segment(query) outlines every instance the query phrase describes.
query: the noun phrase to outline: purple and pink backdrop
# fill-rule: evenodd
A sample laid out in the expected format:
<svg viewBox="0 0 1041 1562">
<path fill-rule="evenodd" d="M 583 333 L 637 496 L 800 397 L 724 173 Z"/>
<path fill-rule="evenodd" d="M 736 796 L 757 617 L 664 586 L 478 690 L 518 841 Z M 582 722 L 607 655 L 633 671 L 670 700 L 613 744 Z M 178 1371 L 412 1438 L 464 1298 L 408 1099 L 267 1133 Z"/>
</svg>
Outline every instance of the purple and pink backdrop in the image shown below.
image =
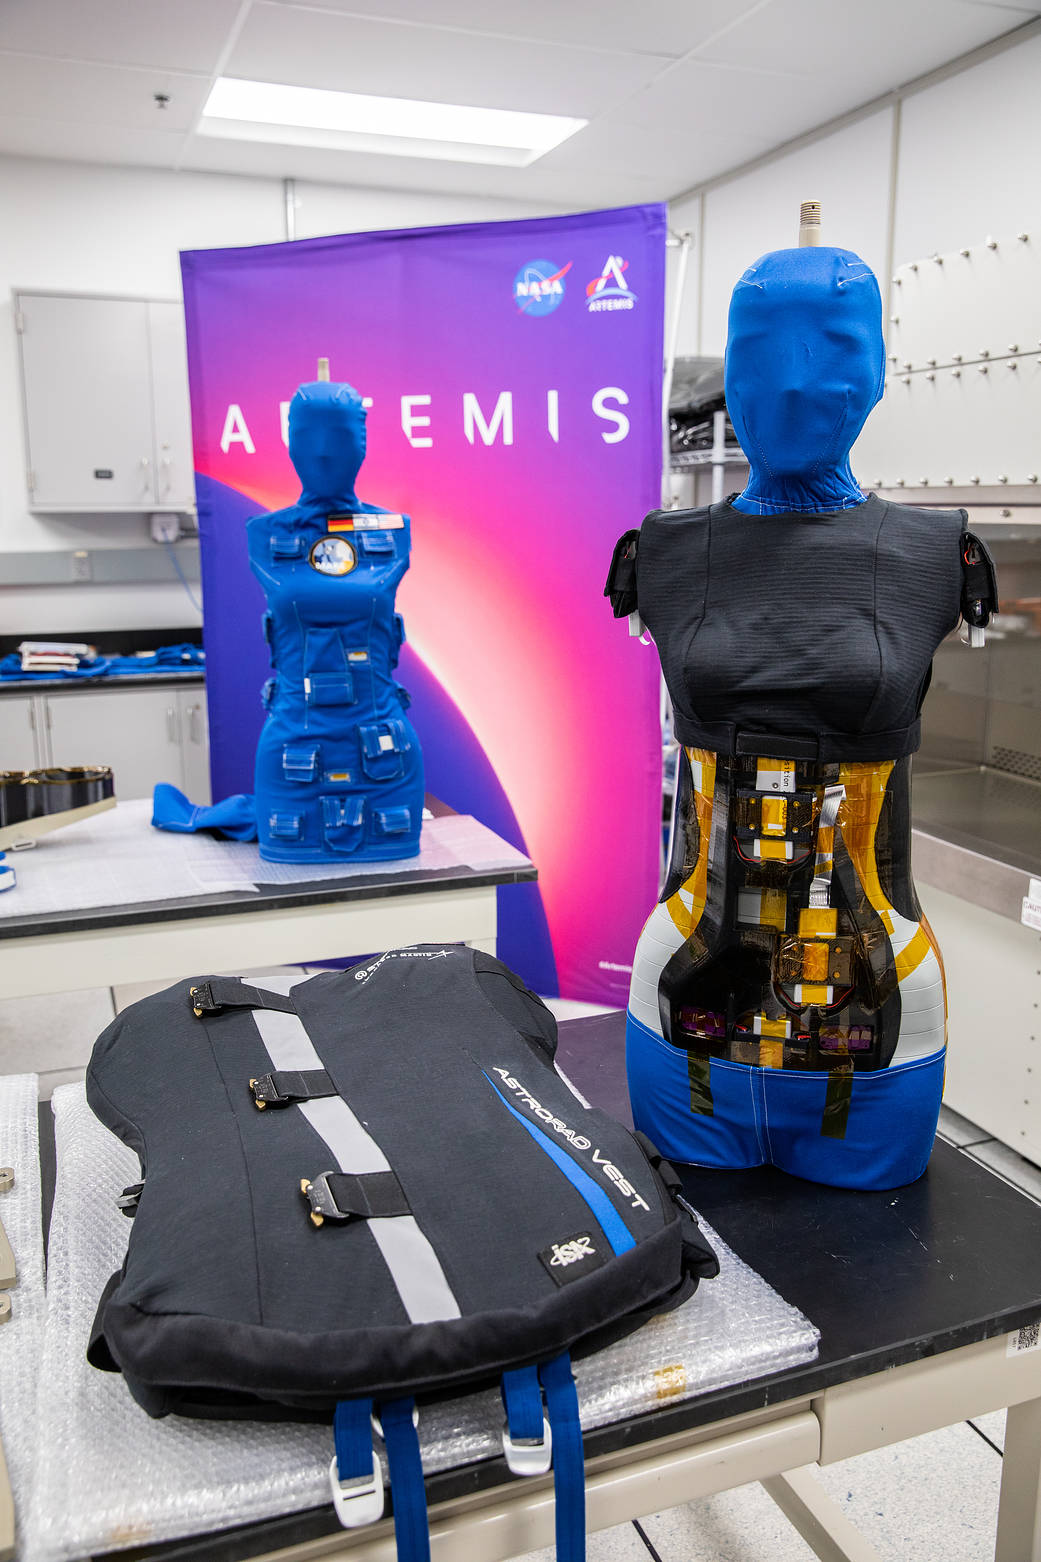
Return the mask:
<svg viewBox="0 0 1041 1562">
<path fill-rule="evenodd" d="M 213 796 L 250 790 L 268 659 L 261 629 L 262 593 L 247 567 L 244 522 L 250 515 L 291 503 L 300 490 L 284 444 L 284 409 L 298 382 L 313 379 L 318 356 L 371 401 L 360 497 L 412 516 L 414 557 L 398 597 L 408 636 L 398 675 L 411 693 L 431 791 L 527 851 L 539 869 L 539 884 L 500 890 L 500 953 L 537 991 L 624 1005 L 635 941 L 657 893 L 660 772 L 657 657 L 633 644 L 601 594 L 614 541 L 660 501 L 665 208 L 648 206 L 557 218 L 351 235 L 182 255 L 202 558 Z"/>
</svg>

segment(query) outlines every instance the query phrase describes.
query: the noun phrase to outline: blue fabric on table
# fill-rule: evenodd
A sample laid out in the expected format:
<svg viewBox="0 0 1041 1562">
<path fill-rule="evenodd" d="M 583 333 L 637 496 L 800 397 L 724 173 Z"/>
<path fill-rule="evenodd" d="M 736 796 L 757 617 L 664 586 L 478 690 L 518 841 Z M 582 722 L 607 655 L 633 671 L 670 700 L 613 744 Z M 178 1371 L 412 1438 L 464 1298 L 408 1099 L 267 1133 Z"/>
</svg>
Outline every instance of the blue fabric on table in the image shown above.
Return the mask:
<svg viewBox="0 0 1041 1562">
<path fill-rule="evenodd" d="M 161 783 L 154 788 L 152 823 L 154 827 L 177 833 L 194 833 L 209 831 L 219 836 L 242 841 L 253 841 L 257 835 L 255 804 L 252 794 L 234 794 L 213 805 L 195 805 L 178 789 L 171 784 Z"/>
<path fill-rule="evenodd" d="M 0 659 L 0 680 L 83 680 L 162 673 L 174 670 L 204 669 L 205 654 L 201 647 L 184 643 L 159 648 L 154 652 L 136 656 L 101 656 L 91 659 L 82 658 L 76 668 L 23 669 L 19 652 L 11 653 Z"/>
</svg>

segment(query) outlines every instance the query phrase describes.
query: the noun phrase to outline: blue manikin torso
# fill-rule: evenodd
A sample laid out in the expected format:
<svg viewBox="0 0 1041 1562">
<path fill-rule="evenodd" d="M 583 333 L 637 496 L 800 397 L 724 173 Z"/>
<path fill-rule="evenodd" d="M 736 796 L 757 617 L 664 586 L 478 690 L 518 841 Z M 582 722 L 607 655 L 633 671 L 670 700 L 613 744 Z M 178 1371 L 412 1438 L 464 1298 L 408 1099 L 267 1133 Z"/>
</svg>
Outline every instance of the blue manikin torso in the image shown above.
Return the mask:
<svg viewBox="0 0 1041 1562">
<path fill-rule="evenodd" d="M 884 388 L 885 360 L 879 287 L 871 269 L 853 252 L 831 247 L 809 247 L 768 252 L 747 269 L 735 287 L 730 306 L 725 366 L 725 395 L 730 418 L 751 467 L 749 484 L 731 504 L 748 513 L 822 512 L 853 508 L 865 502 L 849 466 L 849 452 Z"/>
<path fill-rule="evenodd" d="M 351 387 L 318 384 L 301 387 L 290 408 L 290 454 L 305 486 L 297 505 L 252 519 L 247 526 L 250 565 L 266 593 L 265 633 L 270 647 L 273 673 L 263 695 L 269 712 L 258 743 L 255 779 L 256 811 L 261 855 L 276 861 L 377 860 L 417 854 L 425 788 L 418 738 L 404 711 L 409 697 L 393 677 L 405 631 L 395 608 L 395 591 L 410 562 L 410 519 L 357 500 L 353 484 L 364 453 L 364 411 Z M 339 497 L 321 497 L 321 488 Z"/>
</svg>

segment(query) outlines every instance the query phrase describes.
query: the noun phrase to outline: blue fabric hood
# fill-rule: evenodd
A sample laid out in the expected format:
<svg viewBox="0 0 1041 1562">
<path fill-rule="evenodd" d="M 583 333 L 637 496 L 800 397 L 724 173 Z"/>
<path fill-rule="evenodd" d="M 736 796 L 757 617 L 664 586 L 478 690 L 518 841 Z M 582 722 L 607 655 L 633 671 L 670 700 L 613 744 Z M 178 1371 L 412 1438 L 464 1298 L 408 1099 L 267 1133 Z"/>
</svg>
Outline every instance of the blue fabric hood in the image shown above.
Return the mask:
<svg viewBox="0 0 1041 1562">
<path fill-rule="evenodd" d="M 849 452 L 884 388 L 885 358 L 879 286 L 873 272 L 854 252 L 823 246 L 771 251 L 748 268 L 735 287 L 730 306 L 725 366 L 725 395 L 731 422 L 752 469 L 749 484 L 733 505 L 749 514 L 848 509 L 865 502 L 849 466 Z"/>
<path fill-rule="evenodd" d="M 301 385 L 290 402 L 288 421 L 288 442 L 290 458 L 302 484 L 300 505 L 339 506 L 349 509 L 358 508 L 355 483 L 366 452 L 366 413 L 360 394 L 348 384 L 318 381 Z"/>
</svg>

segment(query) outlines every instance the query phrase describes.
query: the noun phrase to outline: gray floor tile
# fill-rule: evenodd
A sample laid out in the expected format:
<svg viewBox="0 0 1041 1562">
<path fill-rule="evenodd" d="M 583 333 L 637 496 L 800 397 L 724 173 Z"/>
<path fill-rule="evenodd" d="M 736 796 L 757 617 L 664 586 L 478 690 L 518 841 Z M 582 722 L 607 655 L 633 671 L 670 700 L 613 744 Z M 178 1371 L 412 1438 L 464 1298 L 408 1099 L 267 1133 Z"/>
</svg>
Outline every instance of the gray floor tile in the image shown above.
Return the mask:
<svg viewBox="0 0 1041 1562">
<path fill-rule="evenodd" d="M 86 990 L 0 1000 L 0 1074 L 75 1068 L 85 1065 L 97 1035 L 111 1022 L 113 1011 L 109 989 Z"/>
<path fill-rule="evenodd" d="M 1002 1460 L 965 1422 L 960 1424 L 825 1468 L 819 1477 L 826 1491 L 841 1505 L 847 1517 L 877 1549 L 883 1562 L 907 1562 L 911 1559 L 942 1559 L 946 1562 L 992 1562 Z"/>
<path fill-rule="evenodd" d="M 662 1562 L 817 1562 L 814 1553 L 758 1484 L 743 1486 L 644 1518 L 640 1522 Z"/>
<path fill-rule="evenodd" d="M 555 997 L 542 999 L 558 1021 L 589 1017 L 613 1012 L 614 1007 Z"/>
<path fill-rule="evenodd" d="M 117 1012 L 121 1012 L 134 1003 L 164 990 L 173 984 L 169 980 L 151 982 L 144 982 L 121 985 L 112 989 Z M 304 968 L 297 966 L 281 966 L 239 970 L 232 974 L 257 980 L 264 976 L 273 976 L 277 978 L 288 976 L 294 981 L 304 979 L 305 973 Z"/>
<path fill-rule="evenodd" d="M 115 986 L 111 990 L 116 1013 L 121 1013 L 135 1003 L 164 990 L 172 984 L 168 979 L 160 981 L 127 983 Z"/>
<path fill-rule="evenodd" d="M 64 1084 L 80 1082 L 84 1079 L 84 1067 L 61 1069 L 44 1072 L 39 1074 L 39 1083 L 38 1092 L 40 1100 L 49 1100 L 57 1087 Z"/>
<path fill-rule="evenodd" d="M 587 1562 L 651 1562 L 650 1555 L 632 1524 L 623 1524 L 605 1530 L 589 1533 L 587 1545 Z M 550 1547 L 512 1559 L 512 1562 L 554 1562 L 556 1555 L 555 1548 Z"/>
<path fill-rule="evenodd" d="M 959 1147 L 971 1143 L 981 1142 L 991 1137 L 986 1131 L 946 1106 L 941 1106 L 937 1133 L 947 1141 Z"/>
<path fill-rule="evenodd" d="M 966 1423 L 842 1462 L 818 1472 L 816 1479 L 886 1562 L 934 1562 L 989 1562 L 993 1555 L 1001 1459 Z M 640 1521 L 663 1562 L 816 1562 L 812 1551 L 758 1485 L 746 1486 L 655 1515 Z"/>
<path fill-rule="evenodd" d="M 1036 1200 L 1041 1201 L 1041 1168 L 1019 1155 L 1009 1147 L 996 1140 L 973 1146 L 965 1152 L 989 1167 Z"/>
<path fill-rule="evenodd" d="M 1006 1410 L 1002 1409 L 989 1413 L 973 1417 L 970 1424 L 974 1426 L 1003 1452 L 1004 1450 Z"/>
</svg>

